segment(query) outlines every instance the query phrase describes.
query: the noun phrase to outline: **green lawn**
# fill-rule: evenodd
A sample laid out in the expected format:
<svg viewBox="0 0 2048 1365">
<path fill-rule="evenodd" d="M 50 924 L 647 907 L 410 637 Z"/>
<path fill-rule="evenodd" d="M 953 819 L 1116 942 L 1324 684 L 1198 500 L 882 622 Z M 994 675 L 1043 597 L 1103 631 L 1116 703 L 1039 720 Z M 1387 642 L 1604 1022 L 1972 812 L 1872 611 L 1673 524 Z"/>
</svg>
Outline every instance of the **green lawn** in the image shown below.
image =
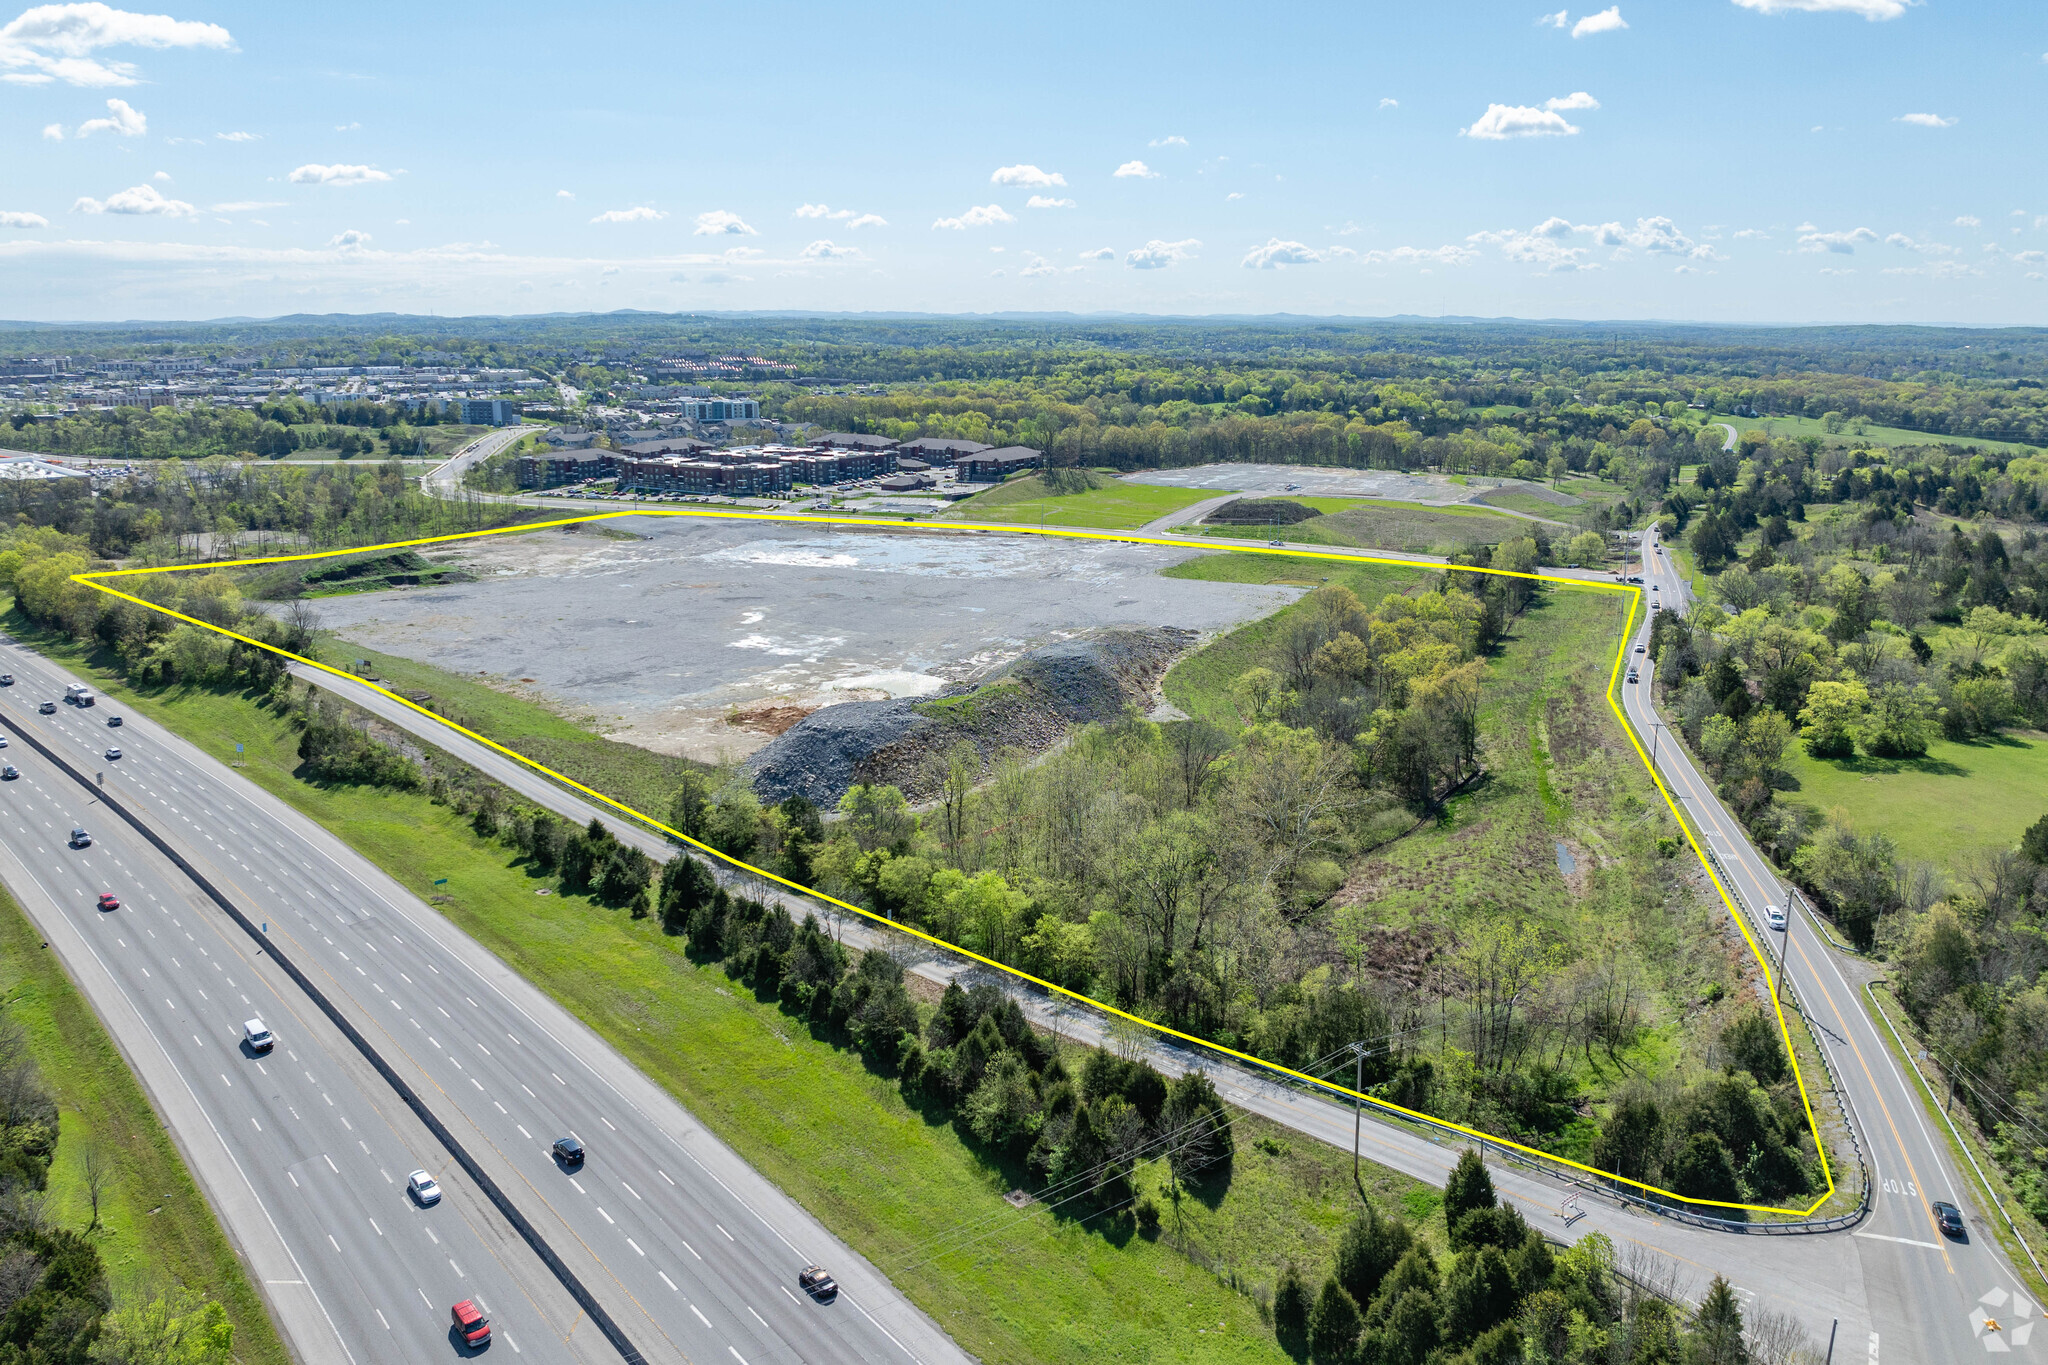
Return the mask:
<svg viewBox="0 0 2048 1365">
<path fill-rule="evenodd" d="M 1780 800 L 1810 805 L 1823 814 L 1839 811 L 1858 831 L 1888 834 L 1905 857 L 1952 867 L 1955 857 L 1987 846 L 2013 847 L 2026 828 L 2048 812 L 2048 733 L 2024 731 L 1962 743 L 1937 739 L 1923 760 L 1887 760 L 1861 756 L 1847 760 L 1815 760 L 1795 744 L 1788 752 L 1788 767 L 1799 786 Z"/>
<path fill-rule="evenodd" d="M 1522 520 L 1472 506 L 1440 508 L 1380 500 L 1315 498 L 1298 500 L 1310 505 L 1335 504 L 1337 508 L 1300 523 L 1285 526 L 1204 524 L 1201 534 L 1238 539 L 1283 539 L 1293 543 L 1387 549 L 1413 553 L 1452 553 L 1475 543 L 1491 544 L 1529 534 L 1534 527 Z"/>
<path fill-rule="evenodd" d="M 1171 488 L 1117 481 L 1082 493 L 1063 495 L 1049 494 L 1036 476 L 1026 476 L 962 502 L 944 519 L 1114 529 L 1131 529 L 1218 494 L 1214 490 Z"/>
<path fill-rule="evenodd" d="M 981 1155 L 948 1123 L 928 1119 L 904 1103 L 894 1083 L 730 982 L 716 966 L 696 967 L 651 920 L 638 922 L 573 895 L 535 896 L 542 885 L 502 847 L 477 839 L 463 819 L 419 796 L 355 788 L 318 788 L 296 779 L 295 735 L 254 698 L 186 688 L 141 694 L 44 636 L 41 648 L 98 677 L 107 696 L 165 724 L 224 761 L 242 741 L 245 775 L 333 831 L 420 895 L 446 893 L 440 911 L 583 1019 L 689 1108 L 699 1120 L 873 1262 L 972 1353 L 989 1362 L 1285 1362 L 1253 1296 L 1269 1292 L 1285 1259 L 1326 1267 L 1336 1234 L 1357 1206 L 1348 1155 L 1244 1114 L 1236 1116 L 1237 1164 L 1227 1190 L 1174 1204 L 1161 1197 L 1165 1225 L 1158 1240 L 1135 1235 L 1128 1220 L 1012 1212 L 1001 1198 L 1023 1175 Z M 1375 1198 L 1407 1208 L 1445 1244 L 1433 1189 L 1371 1165 L 1365 1179 Z M 1139 1183 L 1158 1192 L 1161 1172 L 1147 1167 Z"/>
<path fill-rule="evenodd" d="M 1484 505 L 1495 506 L 1540 517 L 1550 521 L 1569 524 L 1567 520 L 1578 503 L 1560 505 L 1528 491 L 1505 491 L 1483 494 L 1480 500 Z"/>
<path fill-rule="evenodd" d="M 1863 447 L 1884 447 L 1950 444 L 2019 453 L 2031 451 L 2035 448 L 2021 443 L 1973 437 L 1952 436 L 1872 424 L 1859 436 L 1846 427 L 1838 434 L 1829 437 L 1820 419 L 1804 417 L 1739 418 L 1722 414 L 1711 419 L 1733 424 L 1739 433 L 1755 429 L 1764 431 L 1773 438 L 1813 436 Z"/>
<path fill-rule="evenodd" d="M 6 1020 L 23 1027 L 37 1065 L 60 1105 L 60 1138 L 50 1176 L 46 1212 L 58 1225 L 82 1229 L 91 1221 L 84 1166 L 87 1152 L 97 1152 L 112 1173 L 102 1197 L 102 1232 L 95 1236 L 117 1303 L 126 1304 L 158 1294 L 167 1285 L 180 1284 L 221 1301 L 234 1327 L 234 1353 L 237 1361 L 286 1363 L 291 1359 L 264 1306 L 165 1129 L 111 1039 L 33 925 L 10 897 L 0 891 L 0 990 Z"/>
</svg>

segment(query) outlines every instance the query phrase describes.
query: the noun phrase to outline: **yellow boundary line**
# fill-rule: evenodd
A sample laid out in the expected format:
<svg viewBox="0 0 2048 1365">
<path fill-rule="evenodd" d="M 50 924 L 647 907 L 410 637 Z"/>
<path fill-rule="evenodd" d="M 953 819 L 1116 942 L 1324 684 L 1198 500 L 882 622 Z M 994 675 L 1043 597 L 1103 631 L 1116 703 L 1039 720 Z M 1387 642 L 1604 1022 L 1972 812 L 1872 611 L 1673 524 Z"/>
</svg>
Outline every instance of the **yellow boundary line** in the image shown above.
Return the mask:
<svg viewBox="0 0 2048 1365">
<path fill-rule="evenodd" d="M 72 581 L 371 689 L 421 715 L 729 865 L 1005 973 L 1014 978 L 1158 1033 L 1363 1103 L 1687 1205 L 1809 1217 L 1836 1193 L 1833 1176 L 1779 999 L 1776 979 L 1728 890 L 1634 732 L 1619 704 L 1619 680 L 1643 596 L 1642 588 L 1530 573 L 1271 547 L 1238 547 L 1110 532 L 960 523 L 888 522 L 877 519 L 690 509 L 616 511 L 338 550 L 154 568 L 100 571 L 71 575 Z M 186 615 L 106 585 L 101 579 L 276 564 L 502 535 L 630 516 L 701 518 L 894 530 L 900 527 L 1029 535 L 1394 566 L 1422 571 L 1449 570 L 1523 579 L 1630 595 L 1628 616 L 1610 675 L 1607 701 L 1764 973 L 1828 1190 L 1806 1210 L 1695 1199 L 1417 1111 L 1148 1020 L 733 858 L 638 811 L 364 678 Z"/>
</svg>

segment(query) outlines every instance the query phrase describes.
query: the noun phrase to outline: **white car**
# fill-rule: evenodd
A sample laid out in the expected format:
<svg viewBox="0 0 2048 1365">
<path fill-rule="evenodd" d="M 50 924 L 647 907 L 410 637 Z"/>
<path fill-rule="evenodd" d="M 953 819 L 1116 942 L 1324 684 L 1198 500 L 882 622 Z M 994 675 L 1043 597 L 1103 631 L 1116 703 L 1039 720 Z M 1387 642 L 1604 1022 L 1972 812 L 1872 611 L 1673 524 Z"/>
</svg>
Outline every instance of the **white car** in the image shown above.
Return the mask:
<svg viewBox="0 0 2048 1365">
<path fill-rule="evenodd" d="M 274 1035 L 260 1019 L 252 1019 L 244 1023 L 244 1039 L 251 1050 L 257 1052 L 269 1052 L 275 1045 Z"/>
<path fill-rule="evenodd" d="M 1787 918 L 1785 910 L 1777 905 L 1767 905 L 1765 915 L 1769 927 L 1774 931 L 1783 932 L 1787 927 Z"/>
<path fill-rule="evenodd" d="M 423 1206 L 429 1206 L 439 1202 L 442 1194 L 441 1189 L 431 1174 L 424 1170 L 416 1170 L 409 1175 L 407 1188 L 410 1194 Z"/>
</svg>

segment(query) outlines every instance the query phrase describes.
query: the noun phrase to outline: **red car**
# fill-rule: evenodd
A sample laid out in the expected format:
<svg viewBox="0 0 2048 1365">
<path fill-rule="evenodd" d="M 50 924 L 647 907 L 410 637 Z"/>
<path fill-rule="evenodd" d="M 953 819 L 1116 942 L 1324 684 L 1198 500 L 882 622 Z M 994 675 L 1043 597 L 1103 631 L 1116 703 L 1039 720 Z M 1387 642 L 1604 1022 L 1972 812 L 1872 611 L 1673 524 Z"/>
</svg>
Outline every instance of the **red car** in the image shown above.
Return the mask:
<svg viewBox="0 0 2048 1365">
<path fill-rule="evenodd" d="M 483 1346 L 491 1340 L 491 1330 L 488 1321 L 472 1300 L 465 1300 L 452 1305 L 451 1314 L 454 1326 L 467 1344 L 473 1347 Z"/>
<path fill-rule="evenodd" d="M 121 903 L 114 894 L 110 893 L 101 893 L 98 899 L 98 908 L 102 911 L 110 911 L 119 910 Z"/>
</svg>

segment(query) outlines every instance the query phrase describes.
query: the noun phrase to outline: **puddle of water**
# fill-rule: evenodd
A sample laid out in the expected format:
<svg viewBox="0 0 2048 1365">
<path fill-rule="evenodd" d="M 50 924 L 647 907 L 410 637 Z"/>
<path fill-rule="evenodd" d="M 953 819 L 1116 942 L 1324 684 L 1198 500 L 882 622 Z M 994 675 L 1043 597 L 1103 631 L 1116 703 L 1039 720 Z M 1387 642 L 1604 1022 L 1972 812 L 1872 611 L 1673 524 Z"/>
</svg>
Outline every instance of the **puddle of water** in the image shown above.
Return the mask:
<svg viewBox="0 0 2048 1365">
<path fill-rule="evenodd" d="M 1572 875 L 1576 869 L 1576 862 L 1572 855 L 1563 841 L 1559 840 L 1554 842 L 1557 863 L 1560 873 L 1567 876 Z"/>
</svg>

